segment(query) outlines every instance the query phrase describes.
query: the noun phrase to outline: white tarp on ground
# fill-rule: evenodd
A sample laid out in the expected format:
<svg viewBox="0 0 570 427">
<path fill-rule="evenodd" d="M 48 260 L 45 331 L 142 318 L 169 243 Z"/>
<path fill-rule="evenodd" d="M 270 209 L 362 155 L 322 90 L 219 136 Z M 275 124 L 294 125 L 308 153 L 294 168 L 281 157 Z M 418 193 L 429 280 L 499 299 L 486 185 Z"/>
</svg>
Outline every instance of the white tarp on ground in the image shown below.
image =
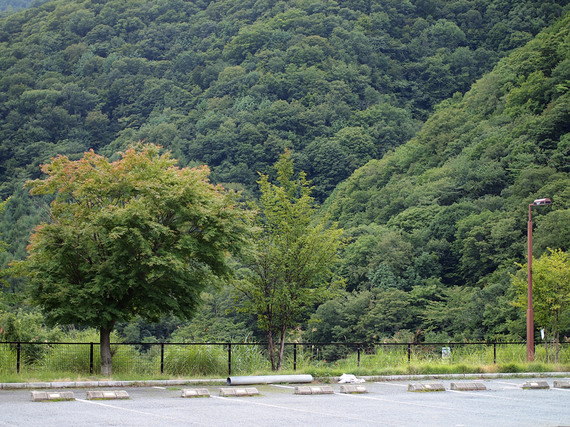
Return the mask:
<svg viewBox="0 0 570 427">
<path fill-rule="evenodd" d="M 351 374 L 342 374 L 339 378 L 338 384 L 339 383 L 361 383 L 366 382 L 364 381 L 366 380 L 357 378 L 355 375 Z"/>
</svg>

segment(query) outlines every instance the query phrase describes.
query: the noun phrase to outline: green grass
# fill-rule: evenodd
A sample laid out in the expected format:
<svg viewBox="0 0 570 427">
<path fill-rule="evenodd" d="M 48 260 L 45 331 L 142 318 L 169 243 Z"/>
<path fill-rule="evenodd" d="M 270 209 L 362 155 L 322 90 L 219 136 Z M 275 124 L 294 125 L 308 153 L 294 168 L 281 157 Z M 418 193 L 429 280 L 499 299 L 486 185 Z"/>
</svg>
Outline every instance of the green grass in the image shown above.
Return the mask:
<svg viewBox="0 0 570 427">
<path fill-rule="evenodd" d="M 399 347 L 379 347 L 372 353 L 361 352 L 360 361 L 356 353 L 349 354 L 346 358 L 330 361 L 314 357 L 314 353 L 299 346 L 297 353 L 295 371 L 292 350 L 286 352 L 282 374 L 311 374 L 316 377 L 331 377 L 349 373 L 359 376 L 371 376 L 417 374 L 473 374 L 486 373 L 561 372 L 570 371 L 570 351 L 565 347 L 559 354 L 563 363 L 547 363 L 546 349 L 536 346 L 536 362 L 526 364 L 526 347 L 522 345 L 496 345 L 496 363 L 494 363 L 493 346 L 475 345 L 453 347 L 449 358 L 442 358 L 441 347 L 427 345 L 422 347 L 414 347 L 408 362 L 407 346 Z M 166 345 L 164 355 L 164 373 L 160 374 L 160 346 L 148 346 L 143 349 L 130 345 L 113 346 L 113 380 L 148 380 L 194 378 L 225 378 L 228 373 L 228 353 L 226 345 Z M 21 373 L 15 374 L 16 357 L 15 350 L 9 346 L 0 344 L 0 382 L 31 382 L 105 380 L 99 373 L 100 360 L 98 346 L 94 346 L 94 374 L 89 374 L 89 345 L 75 346 L 55 346 L 29 352 L 33 356 L 21 362 Z M 232 350 L 232 375 L 266 375 L 273 374 L 263 348 L 259 346 L 233 345 Z"/>
</svg>

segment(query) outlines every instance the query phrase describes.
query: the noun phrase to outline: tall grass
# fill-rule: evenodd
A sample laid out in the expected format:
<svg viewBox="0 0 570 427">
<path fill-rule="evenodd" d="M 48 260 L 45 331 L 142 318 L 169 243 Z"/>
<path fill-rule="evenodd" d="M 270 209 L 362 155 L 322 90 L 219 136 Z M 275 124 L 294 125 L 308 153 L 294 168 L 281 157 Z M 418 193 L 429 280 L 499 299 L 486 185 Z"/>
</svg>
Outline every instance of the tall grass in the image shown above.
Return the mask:
<svg viewBox="0 0 570 427">
<path fill-rule="evenodd" d="M 145 375 L 152 375 L 160 372 L 160 347 L 157 345 L 143 345 L 142 348 L 136 348 L 139 346 L 122 344 L 120 345 L 112 346 L 113 360 L 113 372 L 118 375 L 126 374 Z M 100 361 L 97 361 L 97 368 L 100 369 Z"/>
<path fill-rule="evenodd" d="M 271 366 L 268 357 L 264 351 L 262 346 L 256 345 L 239 345 L 232 347 L 232 374 L 242 375 L 251 374 L 255 374 L 261 372 L 266 372 L 271 370 Z"/>
<path fill-rule="evenodd" d="M 63 344 L 49 347 L 41 361 L 37 365 L 38 370 L 43 370 L 51 372 L 75 372 L 84 375 L 90 373 L 90 348 L 89 344 Z M 27 368 L 31 368 L 35 365 L 26 365 Z"/>
<path fill-rule="evenodd" d="M 0 343 L 0 376 L 4 376 L 16 373 L 16 367 L 17 359 L 16 350 L 9 344 Z"/>
<path fill-rule="evenodd" d="M 72 336 L 74 343 L 46 345 L 43 356 L 36 364 L 26 364 L 26 368 L 54 372 L 72 372 L 82 375 L 90 375 L 91 343 L 98 343 L 99 337 L 97 331 L 90 329 L 81 331 L 75 331 Z M 118 374 L 130 373 L 137 374 L 150 374 L 158 368 L 158 363 L 153 361 L 153 357 L 137 350 L 133 345 L 111 345 L 111 351 L 113 355 L 113 370 Z M 101 361 L 99 345 L 93 344 L 93 374 L 99 374 Z M 116 336 L 111 337 L 116 340 Z"/>
<path fill-rule="evenodd" d="M 337 376 L 343 373 L 351 373 L 357 375 L 371 375 L 434 374 L 455 374 L 509 372 L 529 372 L 566 371 L 570 369 L 570 348 L 566 347 L 560 353 L 560 359 L 562 363 L 546 363 L 545 349 L 536 347 L 535 362 L 526 363 L 526 345 L 497 345 L 495 355 L 493 345 L 477 344 L 463 345 L 452 347 L 448 357 L 443 357 L 441 345 L 434 345 L 428 344 L 423 346 L 413 346 L 408 362 L 408 351 L 407 346 L 393 346 L 378 347 L 371 351 L 362 351 L 359 359 L 357 353 L 353 353 L 346 357 L 329 363 L 324 359 L 317 359 L 310 355 L 297 360 L 297 365 L 301 370 L 316 376 Z"/>
<path fill-rule="evenodd" d="M 165 373 L 175 376 L 199 376 L 218 375 L 227 370 L 227 358 L 224 354 L 222 346 L 218 345 L 206 346 L 207 345 L 193 346 L 184 346 L 168 345 L 165 351 L 164 364 L 164 369 Z"/>
<path fill-rule="evenodd" d="M 560 352 L 560 364 L 547 363 L 546 350 L 541 346 L 536 347 L 536 361 L 530 364 L 526 362 L 526 345 L 496 345 L 494 354 L 493 345 L 477 344 L 451 346 L 449 354 L 442 354 L 442 346 L 432 344 L 414 345 L 409 355 L 407 346 L 379 346 L 362 349 L 359 356 L 353 348 L 344 348 L 334 352 L 315 346 L 297 344 L 295 355 L 292 346 L 287 346 L 283 366 L 283 373 L 309 373 L 315 376 L 336 376 L 346 372 L 358 375 L 438 374 L 456 373 L 561 371 L 570 369 L 570 346 L 563 346 Z M 114 344 L 112 348 L 113 356 L 113 378 L 132 379 L 196 377 L 225 377 L 228 373 L 228 345 L 213 344 L 203 345 L 164 344 L 164 374 L 161 374 L 161 344 L 132 345 L 128 344 Z M 34 378 L 58 379 L 96 377 L 100 376 L 100 356 L 98 343 L 93 345 L 93 373 L 90 372 L 90 344 L 98 337 L 89 331 L 76 336 L 77 343 L 56 345 L 38 344 L 22 344 L 22 354 L 34 354 L 34 358 L 20 358 L 20 374 L 16 374 L 16 350 L 12 345 L 0 343 L 0 382 L 13 381 L 24 381 Z M 265 349 L 259 345 L 234 344 L 231 348 L 231 375 L 258 375 L 272 372 Z M 344 358 L 332 361 L 325 358 L 333 354 L 347 354 Z M 25 346 L 36 346 L 32 351 Z"/>
<path fill-rule="evenodd" d="M 228 372 L 228 350 L 226 346 L 218 345 L 167 345 L 165 350 L 164 367 L 165 373 L 176 376 L 225 376 Z M 245 374 L 269 368 L 269 362 L 258 346 L 254 345 L 233 345 L 231 351 L 231 366 L 232 374 Z"/>
</svg>

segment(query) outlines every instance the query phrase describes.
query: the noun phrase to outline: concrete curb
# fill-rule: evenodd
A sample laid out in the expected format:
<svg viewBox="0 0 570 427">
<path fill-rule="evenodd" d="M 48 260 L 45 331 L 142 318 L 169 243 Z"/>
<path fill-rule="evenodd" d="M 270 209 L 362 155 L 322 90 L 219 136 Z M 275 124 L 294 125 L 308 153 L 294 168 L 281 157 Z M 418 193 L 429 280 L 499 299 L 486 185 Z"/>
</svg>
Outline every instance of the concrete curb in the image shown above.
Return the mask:
<svg viewBox="0 0 570 427">
<path fill-rule="evenodd" d="M 496 379 L 501 378 L 549 378 L 566 377 L 570 376 L 570 372 L 526 372 L 522 373 L 476 373 L 454 374 L 440 374 L 418 375 L 396 375 L 374 376 L 359 376 L 357 377 L 368 381 L 386 382 L 391 381 L 407 381 L 452 380 Z M 326 379 L 328 380 L 338 382 L 340 377 L 331 377 Z M 317 380 L 326 380 L 323 378 L 317 378 Z"/>
<path fill-rule="evenodd" d="M 226 385 L 226 378 L 222 379 L 197 379 L 175 380 L 158 380 L 136 381 L 99 381 L 53 382 L 8 383 L 0 383 L 0 390 L 36 389 L 50 389 L 73 388 L 96 388 L 107 387 L 111 388 L 126 387 L 150 387 L 155 386 L 162 387 L 206 384 L 217 385 Z"/>
<path fill-rule="evenodd" d="M 155 386 L 160 387 L 194 385 L 227 385 L 227 378 L 221 379 L 199 379 L 165 380 L 127 381 L 105 381 L 47 382 L 13 383 L 0 383 L 0 390 L 37 389 L 87 388 L 111 387 L 115 388 L 120 387 L 150 387 Z M 477 373 L 455 374 L 411 375 L 358 376 L 368 382 L 373 381 L 383 382 L 394 381 L 409 381 L 454 380 L 463 379 L 467 380 L 482 379 L 513 378 L 549 378 L 570 377 L 570 372 L 537 372 L 533 373 Z M 320 378 L 315 378 L 315 381 L 328 383 L 333 382 L 338 382 L 340 377 L 322 377 Z"/>
</svg>

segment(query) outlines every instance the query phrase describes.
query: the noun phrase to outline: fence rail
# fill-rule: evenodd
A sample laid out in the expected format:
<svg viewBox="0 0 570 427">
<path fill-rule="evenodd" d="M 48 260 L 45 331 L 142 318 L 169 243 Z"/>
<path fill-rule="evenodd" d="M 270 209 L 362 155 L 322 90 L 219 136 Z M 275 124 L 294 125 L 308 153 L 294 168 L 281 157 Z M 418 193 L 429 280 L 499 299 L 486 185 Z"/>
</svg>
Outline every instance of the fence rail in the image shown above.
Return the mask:
<svg viewBox="0 0 570 427">
<path fill-rule="evenodd" d="M 286 368 L 296 370 L 300 364 L 317 363 L 324 364 L 341 359 L 352 358 L 357 367 L 366 364 L 411 362 L 430 360 L 442 360 L 451 363 L 465 363 L 466 358 L 481 364 L 522 362 L 526 360 L 526 342 L 445 342 L 423 343 L 388 343 L 304 342 L 300 343 L 285 343 L 285 358 Z M 111 343 L 114 372 L 146 374 L 196 375 L 225 372 L 232 376 L 232 371 L 243 372 L 269 368 L 265 343 L 224 342 L 160 343 Z M 100 367 L 100 354 L 99 343 L 45 342 L 0 342 L 0 374 L 30 372 L 44 370 L 73 372 L 81 374 L 98 374 Z M 570 343 L 561 343 L 556 358 L 563 363 L 570 363 Z M 537 343 L 537 361 L 548 362 L 552 356 L 552 352 Z M 381 363 L 372 357 L 382 353 Z"/>
</svg>

